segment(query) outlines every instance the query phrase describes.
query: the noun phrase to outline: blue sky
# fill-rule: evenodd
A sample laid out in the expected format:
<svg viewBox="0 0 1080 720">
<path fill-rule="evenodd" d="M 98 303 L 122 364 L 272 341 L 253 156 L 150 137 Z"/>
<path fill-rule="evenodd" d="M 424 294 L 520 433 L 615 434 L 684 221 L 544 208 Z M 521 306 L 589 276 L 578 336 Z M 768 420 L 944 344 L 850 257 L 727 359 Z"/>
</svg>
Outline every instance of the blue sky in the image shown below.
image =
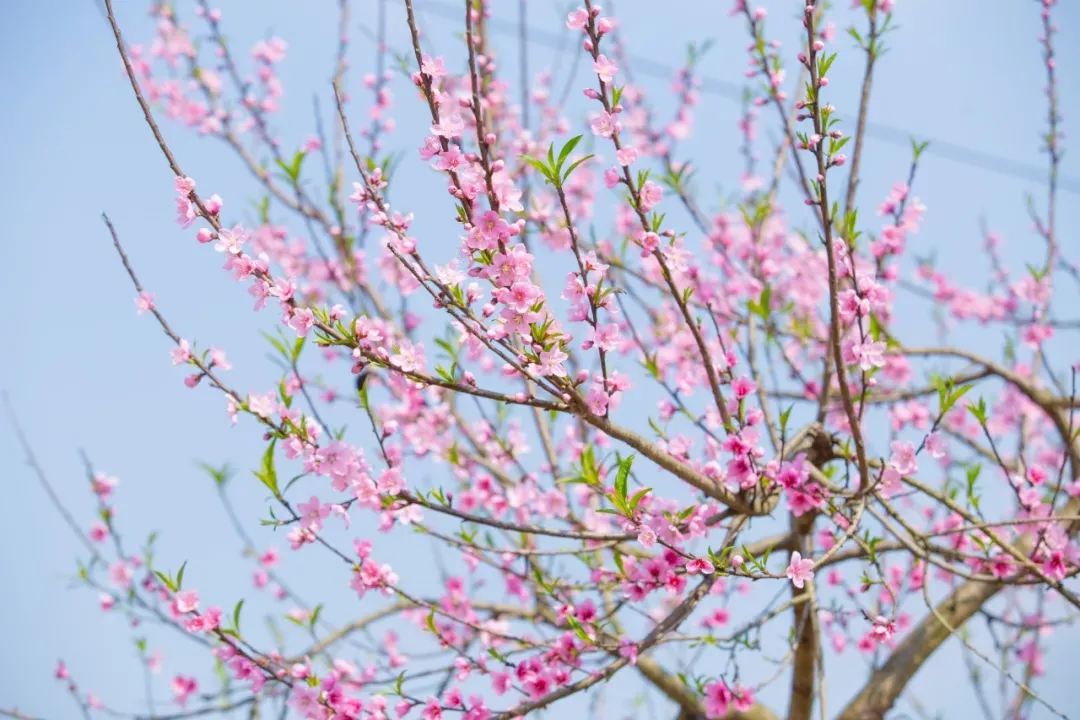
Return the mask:
<svg viewBox="0 0 1080 720">
<path fill-rule="evenodd" d="M 135 318 L 131 289 L 98 216 L 106 210 L 114 222 L 141 277 L 178 333 L 227 348 L 239 385 L 263 390 L 278 378 L 258 332 L 275 318 L 251 314 L 248 295 L 218 269 L 219 260 L 173 224 L 171 174 L 140 116 L 104 20 L 91 0 L 6 3 L 0 11 L 0 88 L 5 102 L 0 118 L 7 170 L 0 181 L 0 216 L 5 217 L 0 283 L 12 303 L 0 341 L 5 389 L 48 475 L 69 508 L 88 526 L 94 512 L 77 451 L 85 449 L 95 466 L 119 477 L 118 520 L 132 542 L 157 529 L 163 567 L 189 562 L 188 579 L 224 605 L 251 594 L 250 573 L 209 481 L 194 468 L 197 460 L 253 468 L 263 445 L 250 423 L 230 430 L 219 395 L 187 389 L 167 358 L 168 341 L 148 318 Z M 897 31 L 877 72 L 870 120 L 1041 167 L 1038 136 L 1045 120 L 1035 2 L 899 0 Z M 8 651 L 0 654 L 0 703 L 52 718 L 72 717 L 74 708 L 51 678 L 55 659 L 63 656 L 80 683 L 125 711 L 144 710 L 134 644 L 119 615 L 102 616 L 93 594 L 70 588 L 79 546 L 44 498 L 6 424 L 0 434 L 7 539 L 0 563 L 0 634 Z M 1025 193 L 1042 200 L 1043 185 L 952 161 L 930 153 L 921 168 L 914 193 L 929 207 L 922 232 L 911 240 L 918 254 L 933 253 L 961 279 L 982 288 L 987 268 L 978 254 L 980 218 L 1006 240 L 1006 260 L 1016 268 L 1042 255 L 1024 208 Z M 281 70 L 288 96 L 279 124 L 287 148 L 311 135 L 311 93 L 325 94 L 332 61 L 336 2 L 267 0 L 257 4 L 223 1 L 226 27 L 242 49 L 272 31 L 288 39 L 291 51 Z M 727 18 L 727 5 L 676 0 L 663 4 L 619 0 L 617 8 L 631 52 L 670 68 L 683 60 L 686 42 L 716 39 L 701 71 L 720 80 L 743 83 L 745 32 L 741 21 Z M 254 189 L 245 172 L 222 146 L 163 121 L 167 137 L 184 170 L 206 191 L 224 195 L 227 216 L 245 206 Z M 695 135 L 683 150 L 706 168 L 701 187 L 733 187 L 739 175 L 735 102 L 706 93 L 696 115 Z M 444 202 L 445 192 L 412 154 L 428 123 L 409 89 L 395 79 L 397 129 L 389 142 L 407 152 L 395 203 L 404 209 Z M 285 571 L 304 596 L 326 599 L 328 617 L 342 621 L 364 612 L 344 583 L 325 580 L 338 567 L 309 552 Z M 1080 115 L 1080 42 L 1080 11 L 1067 1 L 1058 8 L 1060 91 L 1066 132 Z M 923 703 L 951 718 L 969 707 L 970 692 L 956 690 L 960 654 L 950 647 L 914 682 Z M 907 172 L 909 150 L 870 138 L 860 194 L 866 215 Z M 1080 660 L 1080 650 L 1056 637 L 1050 645 L 1043 696 L 1062 709 L 1074 695 L 1061 668 Z M 166 661 L 156 694 L 166 695 L 165 678 L 178 671 L 211 678 L 199 652 L 150 632 Z M 367 102 L 356 81 L 370 68 L 374 52 L 358 25 L 371 27 L 373 0 L 353 2 L 353 97 Z M 829 90 L 842 114 L 852 115 L 860 69 L 844 39 Z M 453 252 L 446 233 L 449 204 L 441 217 L 418 212 L 415 233 L 440 263 Z M 260 544 L 285 546 L 257 524 L 262 499 L 251 483 L 235 482 L 230 490 Z M 152 30 L 143 0 L 115 0 L 120 23 L 131 41 L 149 41 Z M 416 0 L 436 51 L 450 53 L 457 27 L 426 0 Z M 387 561 L 406 569 L 430 545 L 418 538 L 380 539 Z M 833 709 L 847 696 L 846 672 L 861 678 L 862 662 L 851 655 L 829 667 Z M 1076 256 L 1077 195 L 1061 194 L 1061 245 Z M 530 2 L 530 24 L 557 33 L 566 11 L 560 3 Z M 771 30 L 792 49 L 792 3 L 767 1 Z M 991 331 L 963 330 L 955 340 L 993 355 L 1002 341 Z M 901 328 L 924 332 L 927 304 L 913 298 Z M 655 107 L 663 108 L 669 82 L 638 74 Z M 390 42 L 404 50 L 406 31 L 398 3 L 392 3 Z M 537 43 L 529 49 L 532 69 L 547 65 L 552 50 Z M 514 49 L 500 35 L 501 63 L 516 78 Z M 324 376 L 348 389 L 348 371 L 340 364 L 323 369 Z M 1059 339 L 1060 358 L 1076 361 L 1076 336 Z M 1077 154 L 1066 154 L 1062 174 L 1080 177 Z M 775 687 L 764 699 L 782 711 L 783 691 Z M 609 699 L 612 718 L 633 710 Z"/>
</svg>

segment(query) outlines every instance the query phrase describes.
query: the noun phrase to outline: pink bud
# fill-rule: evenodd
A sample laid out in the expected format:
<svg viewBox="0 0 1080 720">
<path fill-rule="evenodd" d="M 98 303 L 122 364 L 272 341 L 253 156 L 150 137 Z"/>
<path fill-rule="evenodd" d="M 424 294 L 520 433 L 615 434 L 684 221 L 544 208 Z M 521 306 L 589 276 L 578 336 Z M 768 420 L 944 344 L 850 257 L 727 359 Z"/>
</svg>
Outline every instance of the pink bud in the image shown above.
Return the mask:
<svg viewBox="0 0 1080 720">
<path fill-rule="evenodd" d="M 197 242 L 205 244 L 215 240 L 216 235 L 210 228 L 201 228 L 197 234 Z"/>
</svg>

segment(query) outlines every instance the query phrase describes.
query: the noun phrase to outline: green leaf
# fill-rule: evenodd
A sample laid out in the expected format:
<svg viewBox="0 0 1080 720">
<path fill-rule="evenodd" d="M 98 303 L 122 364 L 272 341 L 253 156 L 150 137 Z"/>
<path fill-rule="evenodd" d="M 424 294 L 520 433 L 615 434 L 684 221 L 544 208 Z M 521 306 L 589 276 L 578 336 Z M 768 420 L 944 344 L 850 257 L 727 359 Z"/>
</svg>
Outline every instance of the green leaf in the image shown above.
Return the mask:
<svg viewBox="0 0 1080 720">
<path fill-rule="evenodd" d="M 981 396 L 976 403 L 969 403 L 967 406 L 968 409 L 981 425 L 985 425 L 987 422 L 987 413 L 985 401 Z"/>
<path fill-rule="evenodd" d="M 614 552 L 614 561 L 618 569 L 621 576 L 624 577 L 627 575 L 625 570 L 621 553 L 616 550 Z"/>
<path fill-rule="evenodd" d="M 276 471 L 274 464 L 274 452 L 276 444 L 276 438 L 270 442 L 263 456 L 260 470 L 252 473 L 273 493 L 274 497 L 280 497 L 278 482 Z"/>
<path fill-rule="evenodd" d="M 263 332 L 261 334 L 265 337 L 282 356 L 287 362 L 290 356 L 282 342 L 267 333 Z"/>
<path fill-rule="evenodd" d="M 599 478 L 595 463 L 593 445 L 587 444 L 582 451 L 581 459 L 582 467 L 582 477 L 587 484 L 595 486 L 599 484 Z"/>
<path fill-rule="evenodd" d="M 169 575 L 155 569 L 155 574 L 162 582 L 168 589 L 175 593 L 177 590 L 176 584 Z"/>
<path fill-rule="evenodd" d="M 227 463 L 220 468 L 216 468 L 204 462 L 199 462 L 198 466 L 211 476 L 215 483 L 219 488 L 224 486 L 232 471 Z"/>
<path fill-rule="evenodd" d="M 240 628 L 240 621 L 241 611 L 244 604 L 244 600 L 240 599 L 234 608 L 233 615 L 233 627 L 239 634 Z"/>
<path fill-rule="evenodd" d="M 945 407 L 942 408 L 942 413 L 946 412 L 950 409 L 968 392 L 975 386 L 969 384 L 956 389 L 948 396 Z"/>
<path fill-rule="evenodd" d="M 182 589 L 184 575 L 186 567 L 186 562 L 185 560 L 178 572 L 176 580 L 176 590 Z"/>
<path fill-rule="evenodd" d="M 566 619 L 577 636 L 585 643 L 592 644 L 593 640 L 589 636 L 578 620 L 573 615 L 567 615 Z"/>
<path fill-rule="evenodd" d="M 560 153 L 556 164 L 556 168 L 560 168 L 573 150 L 580 142 L 583 136 L 579 135 L 570 139 L 563 147 Z"/>
<path fill-rule="evenodd" d="M 635 493 L 633 497 L 630 499 L 629 506 L 630 512 L 633 513 L 636 509 L 640 502 L 651 490 L 651 488 L 643 488 Z"/>
<path fill-rule="evenodd" d="M 543 175 L 550 183 L 554 184 L 554 178 L 552 170 L 549 170 L 548 166 L 540 160 L 527 156 L 521 156 L 524 161 Z"/>
<path fill-rule="evenodd" d="M 614 486 L 617 498 L 623 507 L 626 507 L 627 497 L 627 487 L 628 479 L 634 457 L 635 456 L 631 455 L 620 462 L 616 477 Z"/>
<path fill-rule="evenodd" d="M 305 157 L 305 153 L 299 151 L 295 154 L 291 164 L 287 164 L 281 160 L 276 160 L 275 162 L 285 175 L 294 185 L 298 184 L 301 166 Z"/>
<path fill-rule="evenodd" d="M 435 612 L 433 608 L 429 614 L 426 621 L 427 628 L 431 631 L 433 635 L 439 636 L 439 634 L 435 624 Z"/>
<path fill-rule="evenodd" d="M 560 179 L 560 183 L 564 183 L 567 181 L 574 170 L 583 163 L 595 156 L 591 154 L 583 157 L 572 163 Z"/>
<path fill-rule="evenodd" d="M 786 436 L 787 428 L 789 423 L 789 419 L 794 407 L 792 404 L 780 413 L 780 427 L 782 436 Z"/>
</svg>

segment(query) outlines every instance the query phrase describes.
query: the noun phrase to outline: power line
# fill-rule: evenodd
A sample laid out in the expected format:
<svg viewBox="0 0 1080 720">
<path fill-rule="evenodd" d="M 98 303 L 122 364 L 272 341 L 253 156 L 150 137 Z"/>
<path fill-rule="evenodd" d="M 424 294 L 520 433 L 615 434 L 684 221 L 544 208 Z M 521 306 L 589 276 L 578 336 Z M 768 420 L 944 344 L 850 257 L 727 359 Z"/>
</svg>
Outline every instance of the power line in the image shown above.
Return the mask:
<svg viewBox="0 0 1080 720">
<path fill-rule="evenodd" d="M 992 154 L 945 140 L 923 136 L 919 140 L 929 140 L 930 144 L 925 152 L 947 160 L 996 173 L 1020 178 L 1044 185 L 1048 185 L 1047 170 L 1031 164 Z M 865 128 L 865 136 L 890 144 L 910 148 L 912 135 L 902 129 L 885 124 L 867 121 Z M 738 102 L 743 99 L 743 88 L 735 83 L 706 75 L 698 75 L 701 81 L 700 92 Z M 638 55 L 626 54 L 635 72 L 665 80 L 671 79 L 677 73 L 674 68 Z M 552 48 L 563 48 L 566 42 L 553 32 L 528 27 L 528 41 Z M 518 24 L 492 16 L 485 24 L 497 33 L 518 38 Z M 438 2 L 425 2 L 422 8 L 444 18 L 455 19 L 461 17 L 461 11 Z M 1080 196 L 1080 178 L 1058 175 L 1058 190 Z"/>
</svg>

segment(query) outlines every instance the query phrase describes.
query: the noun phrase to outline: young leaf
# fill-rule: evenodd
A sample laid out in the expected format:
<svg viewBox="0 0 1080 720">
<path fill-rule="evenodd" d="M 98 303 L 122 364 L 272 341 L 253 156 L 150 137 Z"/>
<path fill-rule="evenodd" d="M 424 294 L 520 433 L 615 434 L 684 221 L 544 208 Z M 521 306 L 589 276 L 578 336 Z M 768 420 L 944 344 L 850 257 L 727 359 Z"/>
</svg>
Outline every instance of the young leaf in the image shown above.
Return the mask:
<svg viewBox="0 0 1080 720">
<path fill-rule="evenodd" d="M 155 570 L 155 574 L 162 582 L 168 589 L 175 593 L 177 591 L 177 587 L 173 579 L 161 571 Z"/>
<path fill-rule="evenodd" d="M 571 138 L 563 147 L 559 155 L 556 167 L 560 168 L 569 155 L 580 142 L 583 136 L 579 134 L 578 136 Z"/>
<path fill-rule="evenodd" d="M 630 512 L 633 513 L 641 501 L 651 490 L 651 488 L 643 488 L 635 493 L 631 499 L 629 505 Z"/>
<path fill-rule="evenodd" d="M 634 456 L 631 455 L 620 462 L 614 485 L 617 498 L 621 503 L 625 508 L 627 500 L 627 483 Z"/>
<path fill-rule="evenodd" d="M 276 497 L 280 497 L 278 485 L 278 481 L 273 457 L 276 444 L 276 438 L 270 442 L 262 459 L 261 467 L 259 471 L 253 473 L 273 494 Z"/>
<path fill-rule="evenodd" d="M 239 634 L 240 628 L 240 617 L 242 608 L 244 604 L 244 599 L 239 600 L 234 608 L 233 615 L 233 627 Z"/>
<path fill-rule="evenodd" d="M 589 154 L 573 162 L 563 175 L 560 181 L 563 185 L 567 181 L 574 170 L 583 163 L 595 156 L 590 154 Z"/>
</svg>

